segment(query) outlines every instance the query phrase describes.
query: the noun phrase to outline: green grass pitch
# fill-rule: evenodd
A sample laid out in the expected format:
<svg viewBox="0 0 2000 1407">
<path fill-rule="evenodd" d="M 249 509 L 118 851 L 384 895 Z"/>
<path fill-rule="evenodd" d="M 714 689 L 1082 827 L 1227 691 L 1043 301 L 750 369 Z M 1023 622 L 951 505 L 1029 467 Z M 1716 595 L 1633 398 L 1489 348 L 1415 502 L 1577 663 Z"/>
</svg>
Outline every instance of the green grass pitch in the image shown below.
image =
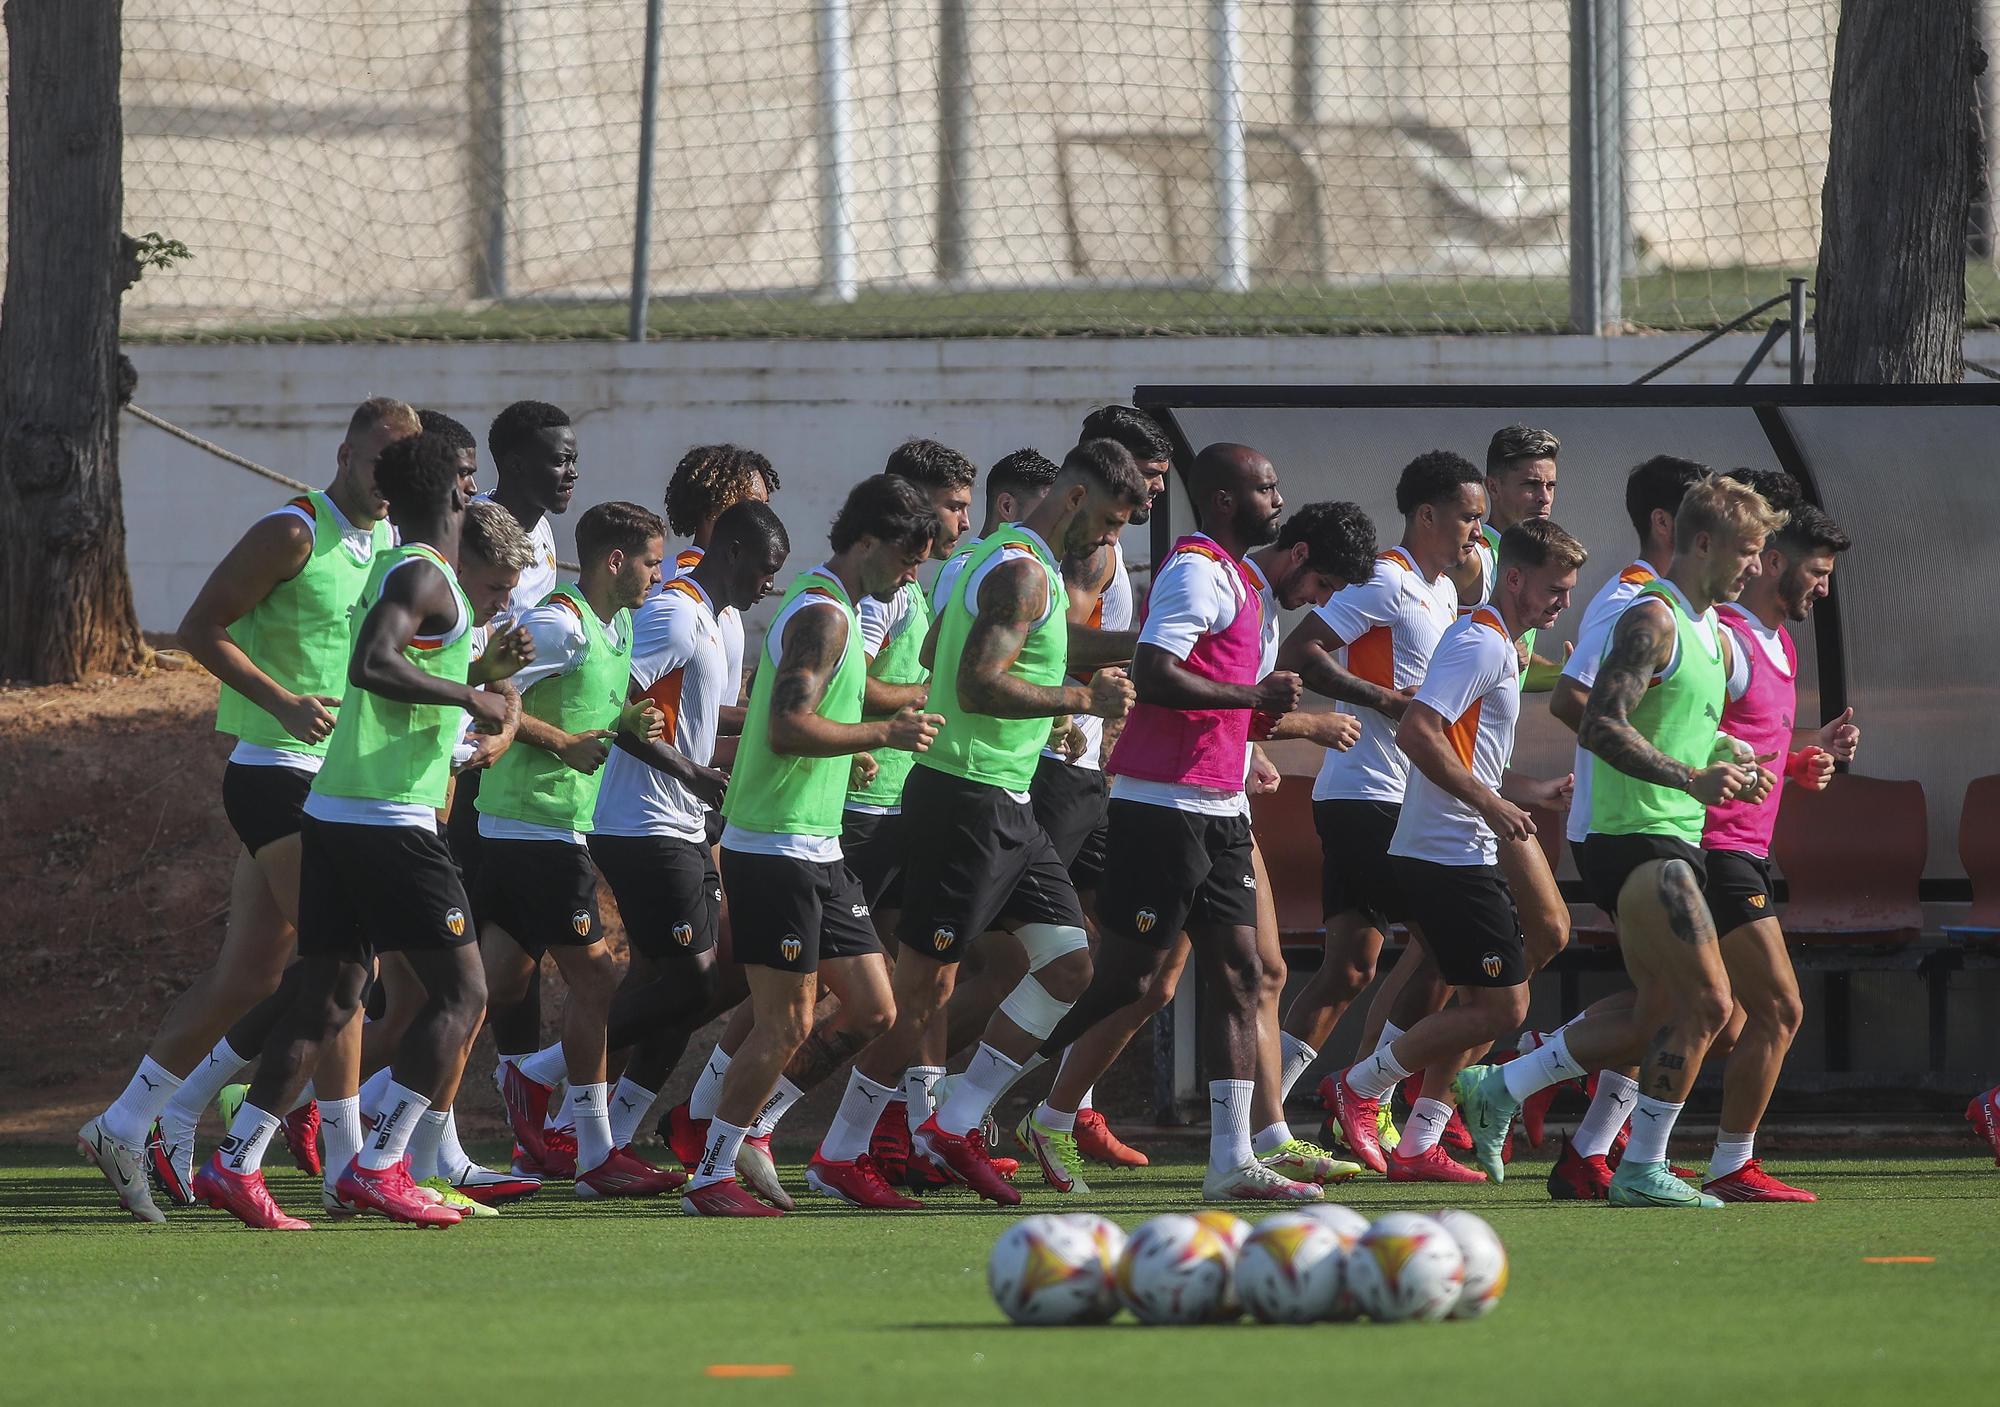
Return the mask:
<svg viewBox="0 0 2000 1407">
<path fill-rule="evenodd" d="M 2000 1172 L 1974 1158 L 1785 1161 L 1782 1173 L 1823 1193 L 1817 1207 L 1733 1207 L 1710 1213 L 1628 1211 L 1547 1201 L 1541 1163 L 1519 1162 L 1506 1186 L 1411 1191 L 1370 1178 L 1334 1194 L 1366 1213 L 1461 1204 L 1490 1218 L 1512 1254 L 1511 1290 L 1488 1320 L 1444 1325 L 1158 1328 L 1021 1329 L 1003 1322 L 984 1289 L 985 1254 L 1012 1214 L 951 1193 L 920 1215 L 865 1214 L 811 1203 L 787 1221 L 724 1224 L 682 1217 L 673 1202 L 621 1208 L 576 1203 L 561 1185 L 493 1220 L 425 1234 L 374 1219 L 308 1235 L 255 1234 L 210 1211 L 177 1212 L 165 1228 L 139 1228 L 110 1207 L 94 1171 L 41 1150 L 0 1153 L 0 1399 L 25 1403 L 154 1400 L 476 1404 L 669 1402 L 889 1404 L 1294 1401 L 1316 1404 L 1813 1404 L 1992 1401 L 2000 1366 Z M 1102 1173 L 1090 1205 L 1126 1225 L 1194 1202 L 1200 1171 L 1191 1159 L 1133 1174 Z M 281 1203 L 310 1216 L 317 1184 L 286 1168 L 270 1176 Z M 712 1377 L 712 1365 L 786 1365 L 784 1377 Z M 1054 1195 L 1029 1187 L 1023 1211 L 1065 1209 Z M 1872 1264 L 1866 1258 L 1916 1256 L 1931 1263 Z"/>
</svg>

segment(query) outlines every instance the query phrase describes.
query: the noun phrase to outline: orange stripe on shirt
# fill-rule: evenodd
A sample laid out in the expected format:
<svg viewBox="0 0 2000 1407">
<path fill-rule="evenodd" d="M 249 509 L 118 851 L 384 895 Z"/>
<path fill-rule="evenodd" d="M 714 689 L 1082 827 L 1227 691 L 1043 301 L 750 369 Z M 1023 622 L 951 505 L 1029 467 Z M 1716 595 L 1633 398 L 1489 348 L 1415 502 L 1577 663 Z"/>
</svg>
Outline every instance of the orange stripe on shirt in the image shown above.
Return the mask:
<svg viewBox="0 0 2000 1407">
<path fill-rule="evenodd" d="M 662 593 L 674 591 L 698 602 L 702 599 L 702 595 L 698 587 L 686 579 L 677 577 L 669 580 L 662 585 Z"/>
<path fill-rule="evenodd" d="M 1474 622 L 1493 630 L 1505 637 L 1507 633 L 1504 621 L 1490 606 L 1479 606 L 1470 613 Z"/>
<path fill-rule="evenodd" d="M 1417 573 L 1417 567 L 1412 558 L 1401 547 L 1392 547 L 1377 554 L 1376 560 L 1390 560 L 1398 562 L 1407 570 L 1413 573 Z"/>
<path fill-rule="evenodd" d="M 685 666 L 675 669 L 658 679 L 643 691 L 642 697 L 653 702 L 664 716 L 663 737 L 671 744 L 675 738 L 684 685 Z"/>
<path fill-rule="evenodd" d="M 1446 733 L 1456 755 L 1469 771 L 1472 767 L 1483 697 L 1475 700 L 1461 717 L 1447 727 Z"/>
<path fill-rule="evenodd" d="M 1394 643 L 1391 628 L 1386 625 L 1376 625 L 1347 645 L 1347 670 L 1359 678 L 1384 688 L 1394 689 Z"/>
<path fill-rule="evenodd" d="M 1633 563 L 1622 570 L 1619 576 L 1620 583 L 1644 585 L 1653 582 L 1656 578 L 1654 573 L 1641 564 Z"/>
<path fill-rule="evenodd" d="M 675 567 L 680 570 L 689 570 L 700 563 L 704 555 L 701 549 L 689 547 L 680 550 L 677 554 L 675 560 Z"/>
</svg>

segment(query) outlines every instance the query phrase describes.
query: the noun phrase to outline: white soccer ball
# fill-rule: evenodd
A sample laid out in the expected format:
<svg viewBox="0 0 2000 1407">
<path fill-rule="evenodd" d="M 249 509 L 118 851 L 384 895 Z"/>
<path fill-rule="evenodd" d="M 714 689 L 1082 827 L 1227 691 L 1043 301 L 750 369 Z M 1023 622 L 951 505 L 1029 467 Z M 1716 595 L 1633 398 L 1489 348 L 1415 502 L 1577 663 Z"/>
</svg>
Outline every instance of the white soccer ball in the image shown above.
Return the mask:
<svg viewBox="0 0 2000 1407">
<path fill-rule="evenodd" d="M 1217 1232 L 1192 1216 L 1166 1214 L 1143 1223 L 1132 1235 L 1119 1262 L 1116 1282 L 1120 1301 L 1143 1322 L 1151 1324 L 1189 1324 L 1215 1320 L 1228 1294 L 1232 1269 L 1228 1245 Z"/>
<path fill-rule="evenodd" d="M 1330 1316 L 1341 1288 L 1344 1252 L 1338 1234 L 1322 1220 L 1297 1213 L 1280 1213 L 1263 1219 L 1252 1232 L 1236 1259 L 1235 1287 L 1242 1304 L 1255 1319 L 1267 1323 L 1310 1323 Z"/>
<path fill-rule="evenodd" d="M 1348 1259 L 1349 1285 L 1363 1313 L 1375 1321 L 1442 1320 L 1450 1315 L 1459 1296 L 1464 1273 L 1464 1258 L 1451 1234 L 1434 1219 L 1412 1212 L 1393 1212 L 1375 1221 Z"/>
<path fill-rule="evenodd" d="M 1194 1219 L 1208 1227 L 1222 1239 L 1228 1251 L 1229 1280 L 1222 1302 L 1218 1305 L 1214 1318 L 1220 1322 L 1232 1321 L 1241 1316 L 1242 1308 L 1235 1285 L 1235 1270 L 1238 1257 L 1253 1230 L 1248 1222 L 1228 1211 L 1212 1208 L 1193 1213 Z"/>
<path fill-rule="evenodd" d="M 1083 1322 L 1102 1323 L 1114 1317 L 1119 1306 L 1116 1284 L 1117 1267 L 1129 1238 L 1118 1224 L 1098 1214 L 1085 1212 L 1064 1215 L 1061 1219 L 1084 1232 L 1091 1240 L 1096 1249 L 1101 1286 L 1097 1302 Z"/>
<path fill-rule="evenodd" d="M 1338 1322 L 1350 1321 L 1360 1317 L 1363 1311 L 1352 1291 L 1352 1274 L 1347 1266 L 1371 1224 L 1367 1217 L 1347 1206 L 1333 1203 L 1306 1204 L 1297 1210 L 1297 1214 L 1310 1216 L 1334 1232 L 1340 1247 L 1340 1284 L 1327 1317 Z"/>
<path fill-rule="evenodd" d="M 1103 1295 L 1103 1276 L 1096 1245 L 1087 1232 L 1054 1215 L 1034 1215 L 1012 1224 L 998 1239 L 989 1258 L 988 1285 L 995 1302 L 1010 1319 L 1019 1324 L 1054 1325 L 1084 1322 L 1096 1314 Z"/>
<path fill-rule="evenodd" d="M 1507 1253 L 1498 1235 L 1485 1220 L 1468 1211 L 1451 1209 L 1438 1212 L 1434 1218 L 1449 1233 L 1461 1252 L 1464 1265 L 1463 1281 L 1460 1294 L 1450 1316 L 1457 1319 L 1481 1318 L 1495 1307 L 1507 1288 L 1509 1271 Z"/>
</svg>

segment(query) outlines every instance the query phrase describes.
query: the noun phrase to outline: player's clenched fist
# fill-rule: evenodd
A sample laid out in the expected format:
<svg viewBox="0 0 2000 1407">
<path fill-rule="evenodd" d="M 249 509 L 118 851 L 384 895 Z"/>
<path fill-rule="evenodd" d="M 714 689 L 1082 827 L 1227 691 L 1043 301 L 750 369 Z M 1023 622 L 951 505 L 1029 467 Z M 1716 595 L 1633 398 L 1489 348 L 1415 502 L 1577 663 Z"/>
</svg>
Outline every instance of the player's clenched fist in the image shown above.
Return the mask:
<svg viewBox="0 0 2000 1407">
<path fill-rule="evenodd" d="M 1091 702 L 1088 711 L 1091 715 L 1108 720 L 1121 719 L 1128 713 L 1136 697 L 1134 686 L 1126 673 L 1119 668 L 1107 668 L 1096 671 L 1090 683 Z"/>
<path fill-rule="evenodd" d="M 1266 676 L 1256 687 L 1256 708 L 1258 712 L 1281 716 L 1297 708 L 1301 696 L 1302 684 L 1300 676 L 1290 671 L 1274 671 Z"/>
<path fill-rule="evenodd" d="M 909 705 L 898 711 L 889 721 L 889 745 L 904 750 L 920 753 L 927 751 L 945 721 L 942 715 L 922 712 L 917 706 Z"/>
</svg>

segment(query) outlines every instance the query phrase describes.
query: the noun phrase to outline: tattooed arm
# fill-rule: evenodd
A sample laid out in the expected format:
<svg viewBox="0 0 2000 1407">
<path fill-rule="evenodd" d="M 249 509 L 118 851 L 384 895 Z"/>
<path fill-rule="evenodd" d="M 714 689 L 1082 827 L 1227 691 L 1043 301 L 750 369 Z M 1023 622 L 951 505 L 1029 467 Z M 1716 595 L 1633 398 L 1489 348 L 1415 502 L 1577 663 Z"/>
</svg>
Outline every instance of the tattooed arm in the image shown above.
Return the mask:
<svg viewBox="0 0 2000 1407">
<path fill-rule="evenodd" d="M 837 723 L 817 712 L 848 645 L 846 613 L 823 606 L 811 606 L 797 611 L 787 624 L 774 677 L 768 725 L 770 751 L 782 756 L 835 757 L 888 746 L 919 752 L 926 751 L 941 719 L 906 707 L 889 718 L 853 724 Z"/>
<path fill-rule="evenodd" d="M 1275 669 L 1296 673 L 1307 688 L 1326 697 L 1374 710 L 1393 720 L 1401 720 L 1410 698 L 1410 693 L 1388 689 L 1361 679 L 1335 661 L 1334 653 L 1346 644 L 1317 613 L 1309 613 L 1281 644 Z"/>
<path fill-rule="evenodd" d="M 1049 586 L 1041 564 L 1025 556 L 996 563 L 979 585 L 976 615 L 962 651 L 955 683 L 961 707 L 996 718 L 1038 718 L 1083 713 L 1109 718 L 1123 717 L 1132 697 L 1132 686 L 1120 670 L 1100 670 L 1089 686 L 1031 684 L 1010 672 L 1031 632 L 1049 609 Z"/>
<path fill-rule="evenodd" d="M 1671 790 L 1687 792 L 1710 806 L 1734 797 L 1752 781 L 1751 770 L 1727 762 L 1696 769 L 1661 752 L 1630 723 L 1629 713 L 1643 700 L 1655 674 L 1670 662 L 1676 636 L 1671 608 L 1658 600 L 1643 600 L 1626 609 L 1617 622 L 1609 648 L 1588 697 L 1578 732 L 1578 744 L 1627 775 Z"/>
</svg>

